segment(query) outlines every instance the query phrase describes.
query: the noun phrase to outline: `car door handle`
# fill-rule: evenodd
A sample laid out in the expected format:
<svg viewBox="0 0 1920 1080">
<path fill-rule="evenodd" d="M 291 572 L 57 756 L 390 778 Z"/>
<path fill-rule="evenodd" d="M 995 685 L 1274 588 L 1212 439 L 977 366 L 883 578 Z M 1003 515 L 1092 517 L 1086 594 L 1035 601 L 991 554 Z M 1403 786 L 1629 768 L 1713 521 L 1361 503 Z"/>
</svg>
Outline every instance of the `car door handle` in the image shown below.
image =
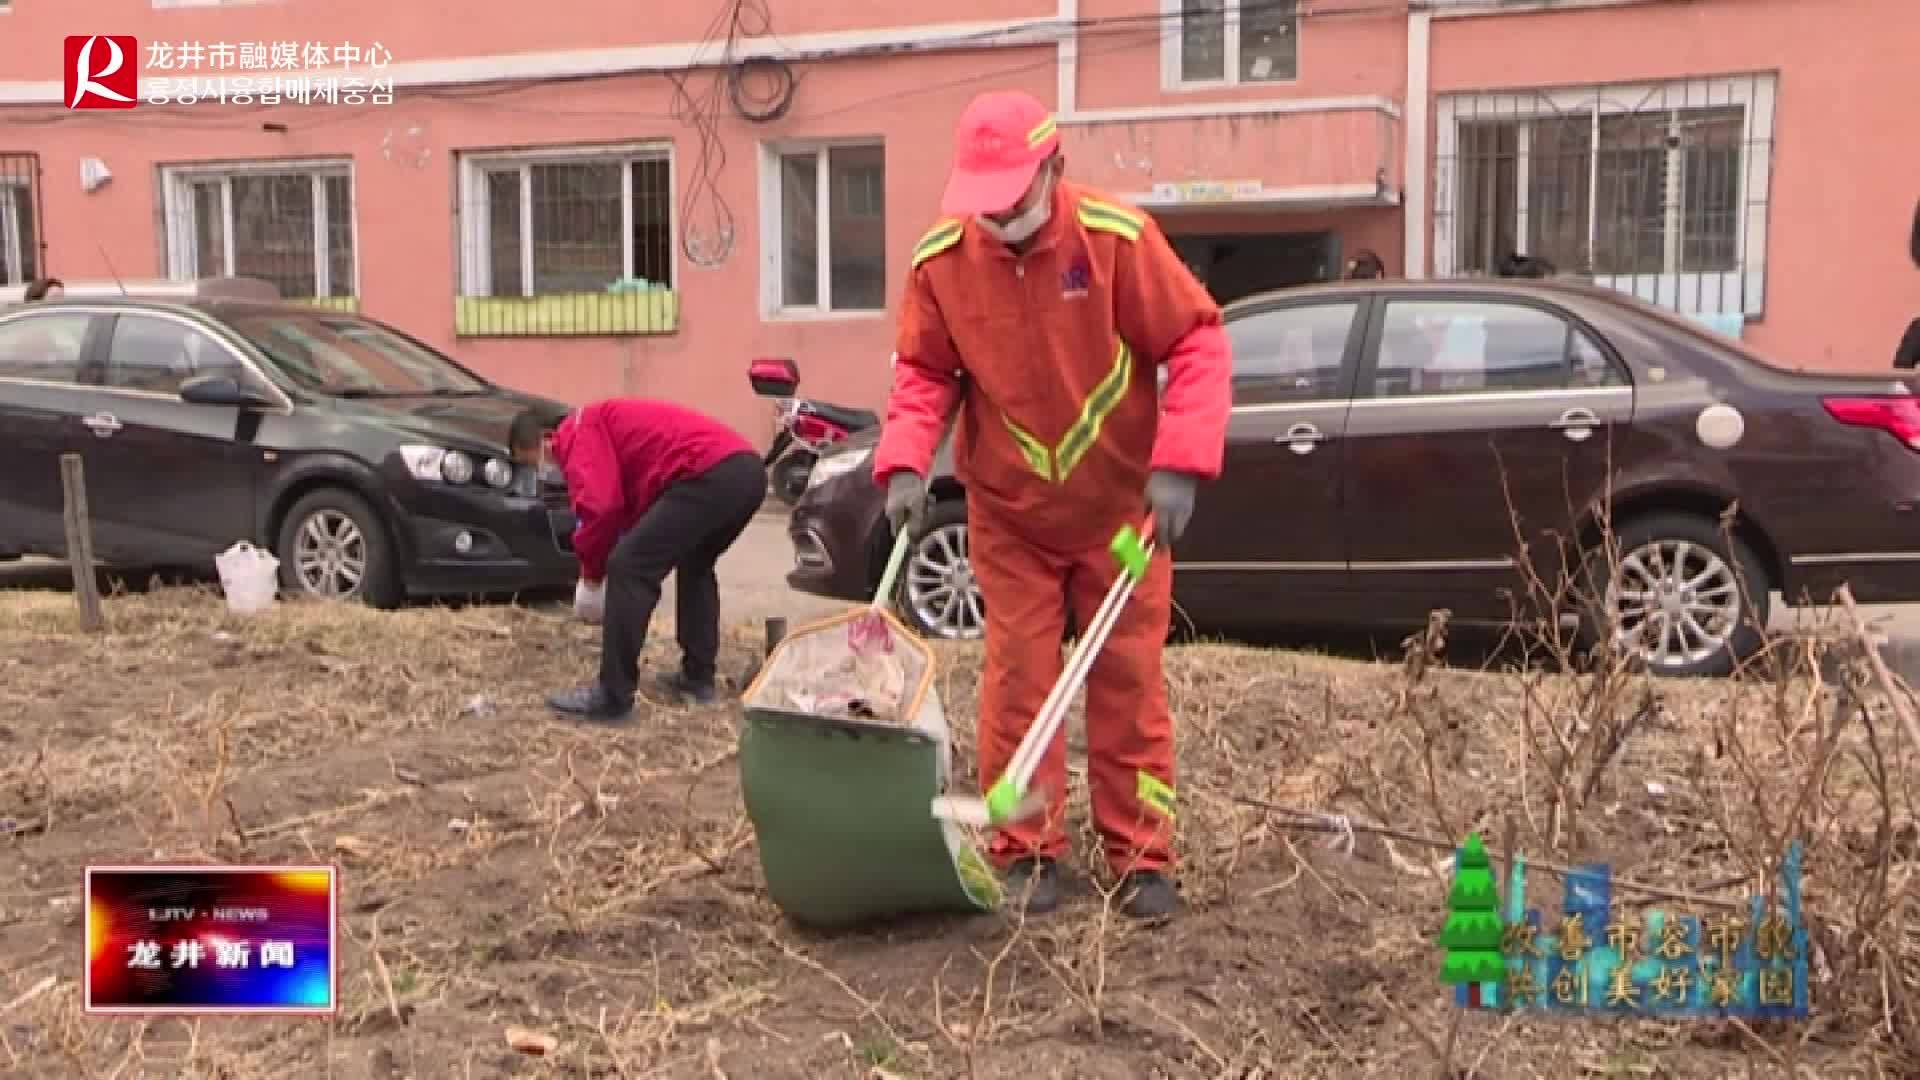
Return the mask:
<svg viewBox="0 0 1920 1080">
<path fill-rule="evenodd" d="M 86 417 L 81 422 L 101 438 L 107 438 L 118 432 L 123 426 L 117 418 L 110 414 L 101 413 Z"/>
<path fill-rule="evenodd" d="M 1286 445 L 1296 454 L 1304 455 L 1312 452 L 1316 445 L 1325 440 L 1326 436 L 1314 425 L 1305 422 L 1295 424 L 1288 428 L 1285 434 L 1274 438 L 1276 443 Z"/>
<path fill-rule="evenodd" d="M 1576 407 L 1565 411 L 1553 422 L 1549 426 L 1562 432 L 1571 441 L 1583 441 L 1591 436 L 1594 428 L 1599 424 L 1599 417 L 1589 409 Z"/>
</svg>

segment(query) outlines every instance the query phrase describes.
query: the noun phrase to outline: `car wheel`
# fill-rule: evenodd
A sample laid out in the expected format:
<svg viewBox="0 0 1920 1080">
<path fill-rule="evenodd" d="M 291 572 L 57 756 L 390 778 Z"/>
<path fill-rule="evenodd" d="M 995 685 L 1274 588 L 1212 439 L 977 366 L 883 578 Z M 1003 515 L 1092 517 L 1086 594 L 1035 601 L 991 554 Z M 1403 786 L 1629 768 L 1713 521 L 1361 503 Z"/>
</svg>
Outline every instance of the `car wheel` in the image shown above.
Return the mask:
<svg viewBox="0 0 1920 1080">
<path fill-rule="evenodd" d="M 978 639 L 984 633 L 984 604 L 968 558 L 968 535 L 965 505 L 960 499 L 936 503 L 927 521 L 926 531 L 911 546 L 898 588 L 897 606 L 903 618 L 925 637 L 952 640 Z"/>
<path fill-rule="evenodd" d="M 402 596 L 393 549 L 382 521 L 364 499 L 340 488 L 324 488 L 302 497 L 288 513 L 281 529 L 277 549 L 283 586 L 293 594 L 324 599 L 360 601 L 381 609 L 397 608 Z"/>
<path fill-rule="evenodd" d="M 1630 521 L 1616 531 L 1612 568 L 1606 550 L 1589 552 L 1589 581 L 1606 583 L 1589 591 L 1598 601 L 1585 619 L 1589 642 L 1606 634 L 1634 667 L 1669 676 L 1719 676 L 1729 674 L 1762 645 L 1771 587 L 1765 568 L 1746 543 L 1724 534 L 1718 522 L 1687 514 L 1659 514 Z"/>
</svg>

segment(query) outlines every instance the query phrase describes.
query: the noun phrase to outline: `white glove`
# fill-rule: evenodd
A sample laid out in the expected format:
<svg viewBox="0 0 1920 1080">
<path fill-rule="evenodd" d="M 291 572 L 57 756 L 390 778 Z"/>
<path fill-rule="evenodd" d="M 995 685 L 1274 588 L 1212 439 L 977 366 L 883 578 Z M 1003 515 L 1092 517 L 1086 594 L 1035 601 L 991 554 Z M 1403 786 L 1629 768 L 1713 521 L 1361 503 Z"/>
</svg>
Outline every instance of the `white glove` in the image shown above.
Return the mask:
<svg viewBox="0 0 1920 1080">
<path fill-rule="evenodd" d="M 577 582 L 574 600 L 574 612 L 577 618 L 588 624 L 597 625 L 603 621 L 605 606 L 605 581 L 594 585 L 582 580 Z"/>
</svg>

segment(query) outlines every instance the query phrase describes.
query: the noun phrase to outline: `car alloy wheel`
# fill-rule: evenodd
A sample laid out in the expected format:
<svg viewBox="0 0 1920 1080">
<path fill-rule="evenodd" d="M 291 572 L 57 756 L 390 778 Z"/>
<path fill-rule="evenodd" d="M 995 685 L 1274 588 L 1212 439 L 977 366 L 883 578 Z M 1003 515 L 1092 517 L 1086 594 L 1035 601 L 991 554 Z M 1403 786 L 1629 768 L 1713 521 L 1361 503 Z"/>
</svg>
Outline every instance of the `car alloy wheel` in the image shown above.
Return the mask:
<svg viewBox="0 0 1920 1080">
<path fill-rule="evenodd" d="M 359 594 L 366 580 L 369 556 L 366 538 L 352 518 L 341 510 L 318 509 L 308 516 L 296 532 L 294 546 L 294 573 L 301 587 L 310 594 L 331 599 L 351 598 Z"/>
<path fill-rule="evenodd" d="M 965 523 L 948 523 L 934 526 L 913 545 L 905 572 L 904 601 L 914 622 L 931 635 L 955 641 L 979 637 L 984 629 L 983 602 L 968 559 L 968 532 Z"/>
<path fill-rule="evenodd" d="M 1725 650 L 1740 626 L 1744 606 L 1739 581 L 1732 566 L 1717 553 L 1700 544 L 1684 539 L 1659 539 L 1642 544 L 1622 557 L 1607 591 L 1606 610 L 1612 619 L 1615 644 L 1655 670 L 1668 671 L 1695 668 Z"/>
</svg>

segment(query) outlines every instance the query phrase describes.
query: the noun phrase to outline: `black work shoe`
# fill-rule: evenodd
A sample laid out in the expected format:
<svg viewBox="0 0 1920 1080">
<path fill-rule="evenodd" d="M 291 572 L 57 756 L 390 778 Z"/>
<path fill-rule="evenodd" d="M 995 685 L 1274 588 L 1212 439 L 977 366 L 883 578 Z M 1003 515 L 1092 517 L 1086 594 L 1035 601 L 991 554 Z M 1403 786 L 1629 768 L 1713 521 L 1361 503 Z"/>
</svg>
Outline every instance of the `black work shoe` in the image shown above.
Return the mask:
<svg viewBox="0 0 1920 1080">
<path fill-rule="evenodd" d="M 619 723 L 628 720 L 632 713 L 632 701 L 621 701 L 608 694 L 597 684 L 549 694 L 547 701 L 549 707 L 559 713 L 601 723 Z"/>
<path fill-rule="evenodd" d="M 712 681 L 698 682 L 691 679 L 681 672 L 671 672 L 660 676 L 656 681 L 656 687 L 668 700 L 679 704 L 714 705 L 719 699 L 718 689 Z"/>
<path fill-rule="evenodd" d="M 1136 871 L 1125 876 L 1120 892 L 1122 913 L 1131 918 L 1148 920 L 1169 918 L 1177 912 L 1181 902 L 1176 886 L 1162 873 L 1155 871 Z"/>
<path fill-rule="evenodd" d="M 1060 873 L 1056 861 L 1050 858 L 1024 858 L 1013 863 L 1007 872 L 1003 884 L 1008 905 L 1012 909 L 1030 915 L 1044 915 L 1056 909 L 1060 901 Z"/>
</svg>

